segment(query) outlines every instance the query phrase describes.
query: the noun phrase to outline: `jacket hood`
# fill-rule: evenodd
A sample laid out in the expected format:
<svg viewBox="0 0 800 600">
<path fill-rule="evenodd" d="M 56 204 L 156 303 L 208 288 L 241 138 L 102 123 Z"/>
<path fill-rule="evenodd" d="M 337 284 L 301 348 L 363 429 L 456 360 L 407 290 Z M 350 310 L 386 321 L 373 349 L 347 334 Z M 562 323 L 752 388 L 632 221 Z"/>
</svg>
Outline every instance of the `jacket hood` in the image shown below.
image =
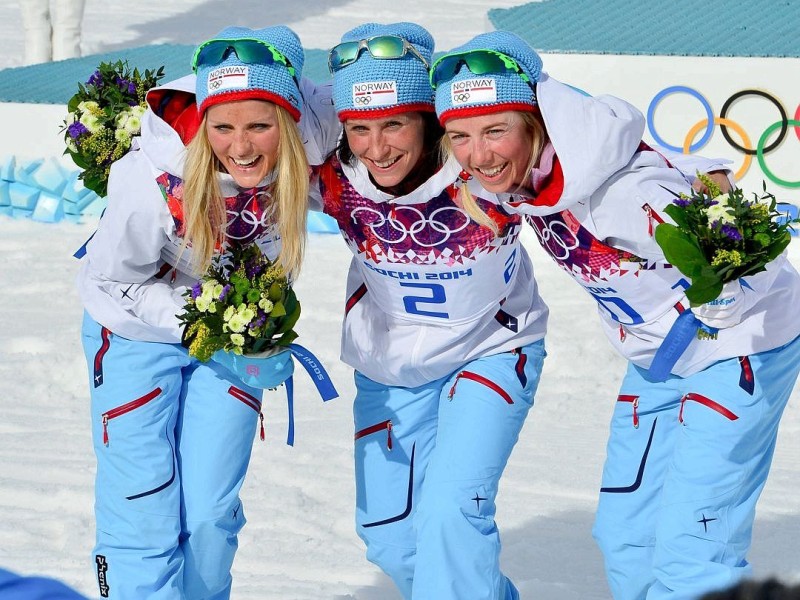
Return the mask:
<svg viewBox="0 0 800 600">
<path fill-rule="evenodd" d="M 195 75 L 192 74 L 151 89 L 146 96 L 148 109 L 142 118 L 141 134 L 137 144 L 138 149 L 146 154 L 156 168 L 181 177 L 185 158 L 185 145 L 189 143 L 198 130 L 200 122 L 195 102 Z"/>
<path fill-rule="evenodd" d="M 554 79 L 543 73 L 537 85 L 537 93 L 540 110 L 551 142 L 560 163 L 564 178 L 563 190 L 556 206 L 559 210 L 563 210 L 589 197 L 605 182 L 628 163 L 639 147 L 645 127 L 645 119 L 641 112 L 628 103 L 616 97 L 605 95 L 592 97 Z"/>
</svg>

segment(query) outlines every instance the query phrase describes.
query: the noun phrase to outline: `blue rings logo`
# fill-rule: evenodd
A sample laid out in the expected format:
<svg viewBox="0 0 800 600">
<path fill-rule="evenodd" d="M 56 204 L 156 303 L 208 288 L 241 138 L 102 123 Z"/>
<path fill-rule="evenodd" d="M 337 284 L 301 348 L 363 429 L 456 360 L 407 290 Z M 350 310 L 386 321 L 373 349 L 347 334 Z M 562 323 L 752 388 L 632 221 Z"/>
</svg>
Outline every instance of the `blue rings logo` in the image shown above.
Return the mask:
<svg viewBox="0 0 800 600">
<path fill-rule="evenodd" d="M 800 181 L 787 181 L 776 176 L 766 165 L 765 156 L 781 145 L 791 127 L 800 141 L 800 103 L 796 110 L 793 119 L 789 119 L 781 101 L 766 91 L 755 89 L 745 89 L 731 95 L 724 103 L 718 117 L 714 117 L 714 112 L 708 100 L 695 89 L 684 86 L 670 86 L 657 93 L 648 106 L 647 119 L 649 132 L 656 143 L 675 152 L 694 153 L 706 145 L 712 136 L 715 126 L 719 125 L 724 138 L 731 147 L 744 155 L 743 164 L 735 174 L 737 180 L 745 175 L 755 155 L 766 177 L 776 184 L 790 188 L 800 188 Z M 658 133 L 654 124 L 654 117 L 657 106 L 667 95 L 685 93 L 697 99 L 705 111 L 707 117 L 690 128 L 685 137 L 682 147 L 669 144 Z M 740 124 L 728 118 L 728 112 L 735 103 L 748 96 L 754 96 L 764 98 L 776 107 L 780 119 L 765 128 L 754 147 L 750 138 Z M 734 140 L 730 134 L 731 129 L 739 136 L 741 143 Z M 693 143 L 694 138 L 705 127 L 703 135 L 698 141 Z M 768 140 L 778 129 L 778 134 L 772 142 L 767 144 Z"/>
</svg>

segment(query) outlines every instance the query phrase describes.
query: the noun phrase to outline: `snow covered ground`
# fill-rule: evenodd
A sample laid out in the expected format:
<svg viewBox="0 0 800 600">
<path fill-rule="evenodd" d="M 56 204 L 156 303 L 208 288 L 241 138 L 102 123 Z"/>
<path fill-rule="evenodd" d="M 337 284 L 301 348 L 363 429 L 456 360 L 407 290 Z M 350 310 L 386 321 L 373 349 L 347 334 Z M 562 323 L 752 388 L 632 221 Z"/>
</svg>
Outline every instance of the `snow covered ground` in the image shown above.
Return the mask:
<svg viewBox="0 0 800 600">
<path fill-rule="evenodd" d="M 87 380 L 79 336 L 81 311 L 73 283 L 78 264 L 70 255 L 92 231 L 92 225 L 46 224 L 0 218 L 0 528 L 0 565 L 18 572 L 55 576 L 90 596 L 96 592 L 89 555 L 93 541 L 92 495 L 94 462 L 90 441 Z M 297 291 L 303 306 L 299 339 L 324 361 L 342 396 L 323 405 L 303 372 L 296 376 L 296 444 L 286 447 L 286 404 L 284 391 L 270 393 L 265 402 L 266 442 L 257 439 L 243 497 L 248 520 L 234 567 L 234 598 L 238 600 L 391 600 L 399 598 L 389 581 L 363 557 L 363 545 L 353 531 L 352 423 L 351 402 L 354 391 L 351 370 L 338 361 L 339 329 L 349 253 L 338 235 L 314 235 Z M 525 598 L 553 600 L 603 600 L 609 598 L 599 553 L 590 534 L 601 470 L 608 420 L 624 365 L 601 335 L 593 304 L 550 262 L 529 235 L 527 239 L 543 294 L 551 309 L 548 356 L 536 401 L 501 485 L 498 516 L 503 542 L 502 564 Z M 84 53 L 90 53 L 155 42 L 193 43 L 235 21 L 260 26 L 283 22 L 295 28 L 308 46 L 321 48 L 335 43 L 342 31 L 365 20 L 415 20 L 429 27 L 443 50 L 487 28 L 487 2 L 455 0 L 404 0 L 402 13 L 397 2 L 356 0 L 310 0 L 287 3 L 237 2 L 232 20 L 230 3 L 219 0 L 140 0 L 135 4 L 86 0 Z M 800 501 L 800 392 L 795 392 L 784 416 L 773 471 L 759 507 L 751 556 L 758 577 L 775 574 L 787 580 L 800 580 Z M 17 1 L 0 0 L 0 35 L 5 42 L 0 68 L 21 65 L 23 40 Z M 792 261 L 800 265 L 799 241 L 790 246 Z M 491 3 L 494 8 L 519 3 L 504 0 Z"/>
</svg>

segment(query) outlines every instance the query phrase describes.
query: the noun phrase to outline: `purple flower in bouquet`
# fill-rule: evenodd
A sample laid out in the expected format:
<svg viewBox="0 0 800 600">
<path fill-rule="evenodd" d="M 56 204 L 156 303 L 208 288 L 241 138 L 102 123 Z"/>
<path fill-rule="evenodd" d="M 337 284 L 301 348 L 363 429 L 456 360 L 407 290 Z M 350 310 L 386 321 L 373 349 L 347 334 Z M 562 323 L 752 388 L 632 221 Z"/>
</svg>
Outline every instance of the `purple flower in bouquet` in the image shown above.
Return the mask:
<svg viewBox="0 0 800 600">
<path fill-rule="evenodd" d="M 145 95 L 163 76 L 163 67 L 155 71 L 148 70 L 141 74 L 138 69 L 130 69 L 126 61 L 118 61 L 114 63 L 101 63 L 84 84 L 78 84 L 78 91 L 67 103 L 68 113 L 62 128 L 67 152 L 81 171 L 79 177 L 85 187 L 102 196 L 106 194 L 110 166 L 130 149 L 132 137 L 140 133 L 142 116 L 146 110 Z"/>
</svg>

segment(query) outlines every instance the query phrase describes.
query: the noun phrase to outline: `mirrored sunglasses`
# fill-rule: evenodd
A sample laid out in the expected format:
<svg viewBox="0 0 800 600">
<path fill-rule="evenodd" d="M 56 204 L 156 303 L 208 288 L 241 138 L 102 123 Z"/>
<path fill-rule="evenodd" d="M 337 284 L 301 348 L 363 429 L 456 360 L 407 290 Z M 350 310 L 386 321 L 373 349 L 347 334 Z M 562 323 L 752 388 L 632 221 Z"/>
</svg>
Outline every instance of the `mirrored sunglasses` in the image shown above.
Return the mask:
<svg viewBox="0 0 800 600">
<path fill-rule="evenodd" d="M 212 66 L 220 64 L 229 56 L 230 52 L 235 53 L 239 60 L 246 64 L 272 64 L 277 63 L 285 66 L 297 84 L 296 71 L 284 54 L 272 45 L 257 39 L 237 39 L 229 40 L 217 39 L 207 41 L 199 46 L 195 52 L 191 62 L 192 69 L 196 73 L 198 68 L 202 66 Z"/>
<path fill-rule="evenodd" d="M 430 67 L 426 60 L 412 44 L 402 37 L 394 35 L 381 35 L 359 41 L 345 42 L 338 44 L 330 50 L 328 64 L 331 74 L 356 61 L 362 50 L 366 48 L 375 59 L 395 59 L 403 57 L 409 52 L 423 63 L 426 69 Z"/>
<path fill-rule="evenodd" d="M 476 75 L 511 73 L 518 74 L 527 84 L 533 88 L 530 78 L 523 71 L 517 62 L 507 55 L 491 50 L 475 50 L 464 53 L 446 55 L 438 59 L 431 68 L 430 77 L 431 84 L 434 89 L 440 84 L 455 77 L 462 65 L 466 65 L 470 72 Z"/>
</svg>

